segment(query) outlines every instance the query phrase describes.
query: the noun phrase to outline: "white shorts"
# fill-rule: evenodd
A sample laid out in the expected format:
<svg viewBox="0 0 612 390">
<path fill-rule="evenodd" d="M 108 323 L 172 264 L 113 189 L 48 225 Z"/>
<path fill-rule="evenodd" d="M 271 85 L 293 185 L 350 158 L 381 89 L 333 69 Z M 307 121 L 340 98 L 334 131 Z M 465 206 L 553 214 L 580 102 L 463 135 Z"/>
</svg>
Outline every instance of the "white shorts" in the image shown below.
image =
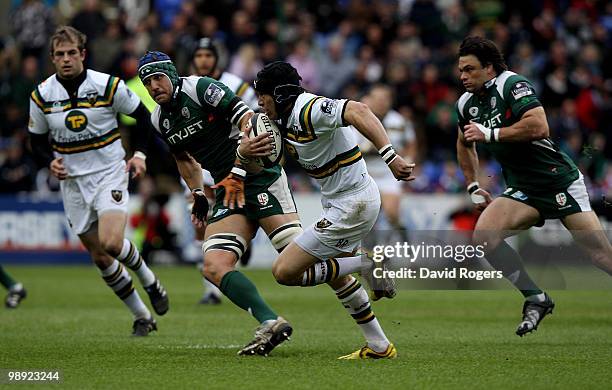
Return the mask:
<svg viewBox="0 0 612 390">
<path fill-rule="evenodd" d="M 128 186 L 129 174 L 125 171 L 126 163 L 122 160 L 106 170 L 60 181 L 60 187 L 66 216 L 71 227 L 75 234 L 79 235 L 87 232 L 93 223 L 98 220 L 98 216 L 104 212 L 117 210 L 126 213 L 129 199 Z"/>
<path fill-rule="evenodd" d="M 375 156 L 375 158 L 366 159 L 367 168 L 370 175 L 374 180 L 378 186 L 381 193 L 384 194 L 390 194 L 401 195 L 403 191 L 402 187 L 403 183 L 397 180 L 389 168 L 379 156 Z"/>
<path fill-rule="evenodd" d="M 376 183 L 370 178 L 369 183 L 357 190 L 331 198 L 326 196 L 322 198 L 323 213 L 318 221 L 304 230 L 295 240 L 296 244 L 305 251 L 322 260 L 340 255 L 354 252 L 361 244 L 362 239 L 368 234 L 376 222 L 381 206 L 380 194 Z"/>
</svg>

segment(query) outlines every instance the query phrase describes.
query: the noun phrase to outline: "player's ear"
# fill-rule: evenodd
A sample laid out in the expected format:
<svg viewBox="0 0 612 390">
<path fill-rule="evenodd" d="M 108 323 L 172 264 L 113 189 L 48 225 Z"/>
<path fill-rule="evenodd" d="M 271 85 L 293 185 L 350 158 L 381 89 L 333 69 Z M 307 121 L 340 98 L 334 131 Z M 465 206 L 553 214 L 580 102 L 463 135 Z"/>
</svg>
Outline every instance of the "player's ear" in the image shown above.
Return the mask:
<svg viewBox="0 0 612 390">
<path fill-rule="evenodd" d="M 87 51 L 84 47 L 81 51 L 80 56 L 81 56 L 81 60 L 84 60 L 86 57 Z"/>
</svg>

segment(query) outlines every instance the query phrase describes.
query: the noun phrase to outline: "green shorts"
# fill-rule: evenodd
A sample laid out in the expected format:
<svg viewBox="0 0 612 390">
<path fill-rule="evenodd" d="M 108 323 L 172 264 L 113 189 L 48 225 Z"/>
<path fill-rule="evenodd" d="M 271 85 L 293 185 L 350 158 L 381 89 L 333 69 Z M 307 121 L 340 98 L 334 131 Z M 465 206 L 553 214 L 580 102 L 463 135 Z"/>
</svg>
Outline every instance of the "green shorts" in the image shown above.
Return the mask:
<svg viewBox="0 0 612 390">
<path fill-rule="evenodd" d="M 591 211 L 589 196 L 581 173 L 579 178 L 570 184 L 567 188 L 558 190 L 547 190 L 541 191 L 525 190 L 518 188 L 511 187 L 507 188 L 501 196 L 521 202 L 535 208 L 539 211 L 541 219 L 541 225 L 547 219 L 559 219 L 569 215 L 581 212 Z"/>
<path fill-rule="evenodd" d="M 245 182 L 245 206 L 242 208 L 229 209 L 223 205 L 223 201 L 226 189 L 222 188 L 215 189 L 215 203 L 212 214 L 208 219 L 209 224 L 220 220 L 230 215 L 237 214 L 245 215 L 249 219 L 254 221 L 274 215 L 280 215 L 298 212 L 294 200 L 290 191 L 286 174 L 279 164 L 271 168 L 265 169 L 260 173 L 255 175 L 247 175 Z"/>
</svg>

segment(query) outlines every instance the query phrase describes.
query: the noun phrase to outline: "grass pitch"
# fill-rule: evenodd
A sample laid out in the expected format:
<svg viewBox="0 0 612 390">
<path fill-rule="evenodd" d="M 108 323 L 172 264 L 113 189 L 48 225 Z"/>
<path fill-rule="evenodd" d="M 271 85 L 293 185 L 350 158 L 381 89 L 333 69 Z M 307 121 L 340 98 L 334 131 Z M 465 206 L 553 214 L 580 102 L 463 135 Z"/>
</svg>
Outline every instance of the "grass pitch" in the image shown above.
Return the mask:
<svg viewBox="0 0 612 390">
<path fill-rule="evenodd" d="M 612 383 L 612 291 L 551 291 L 557 305 L 554 314 L 545 320 L 538 331 L 521 339 L 513 333 L 519 321 L 522 299 L 516 291 L 400 291 L 396 300 L 374 303 L 374 309 L 388 336 L 398 348 L 399 359 L 380 361 L 337 361 L 336 357 L 362 347 L 363 340 L 357 327 L 328 287 L 290 288 L 277 285 L 268 271 L 247 271 L 271 306 L 294 325 L 294 334 L 291 340 L 272 352 L 270 357 L 239 357 L 235 352 L 251 339 L 257 322 L 228 302 L 216 307 L 197 306 L 202 284 L 196 270 L 188 267 L 155 269 L 170 293 L 171 309 L 166 316 L 157 318 L 159 331 L 146 338 L 130 338 L 131 317 L 124 306 L 103 283 L 94 267 L 7 267 L 8 271 L 27 286 L 29 295 L 18 310 L 0 309 L 0 369 L 63 370 L 63 383 L 48 386 L 74 388 L 201 388 L 210 389 L 263 388 L 371 388 L 375 389 L 410 388 L 606 388 Z"/>
</svg>

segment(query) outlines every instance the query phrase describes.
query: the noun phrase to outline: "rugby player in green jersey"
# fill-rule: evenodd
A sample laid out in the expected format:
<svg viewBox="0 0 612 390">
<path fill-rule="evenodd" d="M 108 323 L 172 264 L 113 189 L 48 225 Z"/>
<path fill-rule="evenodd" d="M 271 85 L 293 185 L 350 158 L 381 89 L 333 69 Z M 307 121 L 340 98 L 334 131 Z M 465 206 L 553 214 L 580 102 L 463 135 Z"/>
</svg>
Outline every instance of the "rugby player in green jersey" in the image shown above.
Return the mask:
<svg viewBox="0 0 612 390">
<path fill-rule="evenodd" d="M 286 175 L 279 165 L 248 175 L 236 157 L 240 129 L 245 130 L 253 111 L 223 83 L 208 77 L 180 77 L 170 58 L 162 52 L 149 52 L 139 60 L 139 77 L 158 105 L 150 116 L 153 125 L 176 159 L 178 169 L 194 196 L 191 221 L 199 228 L 207 222 L 203 246 L 204 262 L 203 275 L 217 286 L 234 304 L 250 313 L 260 324 L 252 341 L 238 352 L 243 355 L 266 355 L 277 345 L 289 338 L 293 330 L 288 322 L 274 312 L 263 300 L 254 284 L 243 274 L 234 268 L 260 225 L 268 235 L 274 247 L 280 251 L 289 243 L 294 231 L 300 227 L 297 211 L 288 187 Z M 253 139 L 243 136 L 241 150 L 243 156 L 260 157 L 270 152 L 267 133 Z M 209 170 L 215 182 L 216 201 L 211 215 L 206 222 L 208 203 L 204 194 L 202 169 Z"/>
<path fill-rule="evenodd" d="M 596 265 L 612 275 L 612 248 L 595 213 L 591 209 L 588 195 L 582 175 L 573 162 L 550 139 L 546 115 L 531 83 L 524 77 L 508 70 L 500 50 L 489 40 L 474 35 L 464 39 L 459 50 L 458 68 L 461 81 L 467 91 L 459 98 L 457 105 L 459 128 L 457 146 L 458 161 L 465 176 L 471 199 L 482 212 L 475 229 L 474 239 L 477 244 L 487 243 L 485 257 L 494 268 L 503 272 L 504 276 L 524 295 L 523 318 L 515 333 L 520 336 L 537 329 L 539 322 L 554 309 L 554 301 L 535 284 L 525 270 L 520 255 L 503 240 L 521 230 L 540 225 L 547 219 L 559 219 L 588 254 Z M 494 199 L 477 181 L 478 167 L 477 143 L 483 143 L 500 164 L 507 188 L 502 195 Z"/>
</svg>

